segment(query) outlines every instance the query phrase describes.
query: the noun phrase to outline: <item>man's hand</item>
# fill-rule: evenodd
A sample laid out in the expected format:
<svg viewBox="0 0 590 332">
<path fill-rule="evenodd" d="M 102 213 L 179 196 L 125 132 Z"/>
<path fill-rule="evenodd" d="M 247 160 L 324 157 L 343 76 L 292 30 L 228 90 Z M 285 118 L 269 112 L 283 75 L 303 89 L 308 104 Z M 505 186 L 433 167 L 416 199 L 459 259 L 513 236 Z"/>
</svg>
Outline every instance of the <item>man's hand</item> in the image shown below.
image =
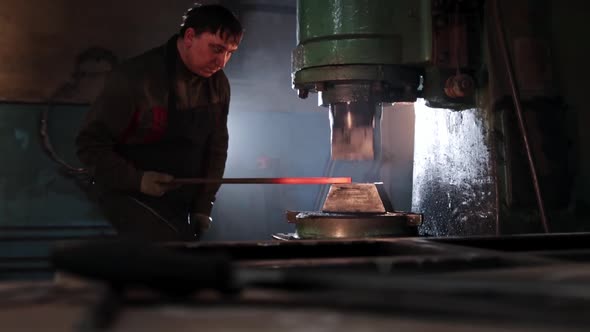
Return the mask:
<svg viewBox="0 0 590 332">
<path fill-rule="evenodd" d="M 141 186 L 140 191 L 145 194 L 152 196 L 159 197 L 163 195 L 170 190 L 178 187 L 179 186 L 171 183 L 174 179 L 174 177 L 168 174 L 151 171 L 147 171 L 143 173 L 141 181 Z"/>
<path fill-rule="evenodd" d="M 193 226 L 195 230 L 195 234 L 199 237 L 206 231 L 210 228 L 210 225 L 213 219 L 209 216 L 201 213 L 191 213 L 190 216 L 190 222 Z"/>
</svg>

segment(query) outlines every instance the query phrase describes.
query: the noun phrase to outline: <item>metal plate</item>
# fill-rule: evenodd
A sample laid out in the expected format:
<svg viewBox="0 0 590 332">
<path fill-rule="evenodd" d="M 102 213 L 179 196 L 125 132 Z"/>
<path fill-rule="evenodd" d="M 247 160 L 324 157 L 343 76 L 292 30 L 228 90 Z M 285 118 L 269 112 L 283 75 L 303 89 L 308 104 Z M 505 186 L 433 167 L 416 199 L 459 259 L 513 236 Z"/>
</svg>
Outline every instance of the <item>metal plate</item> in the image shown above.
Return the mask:
<svg viewBox="0 0 590 332">
<path fill-rule="evenodd" d="M 422 223 L 422 215 L 409 213 L 397 212 L 390 212 L 382 214 L 339 214 L 316 212 L 300 212 L 293 219 L 293 213 L 287 215 L 289 222 L 295 224 L 297 237 L 301 239 L 331 239 L 377 237 L 404 236 L 417 236 L 417 226 Z"/>
<path fill-rule="evenodd" d="M 384 199 L 388 202 L 388 197 L 381 197 L 376 183 L 352 183 L 348 184 L 332 184 L 322 209 L 322 212 L 329 213 L 374 213 L 381 214 L 392 211 L 388 211 L 385 206 Z"/>
</svg>

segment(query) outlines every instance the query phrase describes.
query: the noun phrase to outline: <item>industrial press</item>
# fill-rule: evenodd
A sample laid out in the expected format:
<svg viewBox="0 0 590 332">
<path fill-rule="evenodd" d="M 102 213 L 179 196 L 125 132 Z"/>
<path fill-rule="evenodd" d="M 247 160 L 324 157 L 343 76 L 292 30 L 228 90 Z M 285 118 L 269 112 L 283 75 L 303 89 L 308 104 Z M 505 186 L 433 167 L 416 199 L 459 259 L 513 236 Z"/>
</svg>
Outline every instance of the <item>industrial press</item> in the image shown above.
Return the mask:
<svg viewBox="0 0 590 332">
<path fill-rule="evenodd" d="M 532 74 L 522 75 L 520 82 L 515 82 L 513 60 L 531 53 L 542 37 L 532 34 L 532 21 L 519 21 L 524 37 L 516 41 L 517 49 L 511 50 L 512 40 L 507 43 L 502 23 L 512 18 L 503 18 L 497 1 L 458 0 L 454 1 L 354 1 L 317 1 L 299 0 L 297 4 L 297 45 L 292 54 L 292 85 L 302 99 L 317 92 L 319 105 L 327 108 L 331 127 L 331 155 L 334 160 L 379 160 L 381 149 L 381 131 L 396 128 L 381 128 L 382 113 L 397 103 L 413 103 L 416 115 L 412 209 L 415 213 L 397 214 L 394 222 L 418 226 L 420 234 L 433 236 L 464 235 L 500 235 L 501 218 L 512 220 L 507 229 L 515 224 L 513 208 L 520 205 L 512 200 L 518 187 L 531 188 L 524 194 L 537 199 L 529 199 L 525 211 L 542 221 L 535 226 L 527 223 L 528 231 L 537 231 L 540 224 L 545 231 L 549 230 L 532 150 L 528 137 L 521 97 L 530 109 L 529 100 L 550 100 L 554 97 L 545 89 L 532 89 L 540 84 Z M 353 219 L 365 220 L 372 211 L 359 209 L 355 212 L 331 211 L 325 208 L 317 213 L 305 212 L 289 219 L 294 224 L 317 222 L 324 217 L 332 221 L 338 217 L 349 228 Z M 357 195 L 366 184 L 351 184 L 346 192 L 341 186 L 332 189 Z M 546 66 L 547 60 L 538 55 L 530 59 Z M 527 94 L 519 95 L 514 87 L 518 83 Z M 519 166 L 523 176 L 517 179 L 515 171 Z M 362 237 L 373 232 L 366 231 L 355 235 Z M 519 151 L 520 155 L 509 155 L 509 150 Z M 511 120 L 513 125 L 510 129 L 504 124 Z M 351 201 L 340 194 L 339 199 Z M 390 236 L 402 234 L 391 231 Z M 327 200 L 335 199 L 328 194 Z"/>
</svg>

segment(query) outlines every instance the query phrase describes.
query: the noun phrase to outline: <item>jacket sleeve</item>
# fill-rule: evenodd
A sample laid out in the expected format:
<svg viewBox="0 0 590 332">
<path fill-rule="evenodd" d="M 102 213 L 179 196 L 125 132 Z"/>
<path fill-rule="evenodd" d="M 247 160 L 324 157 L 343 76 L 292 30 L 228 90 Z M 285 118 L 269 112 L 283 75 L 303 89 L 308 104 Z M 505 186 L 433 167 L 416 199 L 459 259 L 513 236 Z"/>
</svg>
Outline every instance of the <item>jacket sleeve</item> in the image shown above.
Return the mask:
<svg viewBox="0 0 590 332">
<path fill-rule="evenodd" d="M 223 177 L 227 158 L 228 145 L 229 139 L 227 123 L 228 118 L 230 93 L 229 89 L 229 85 L 226 80 L 225 89 L 226 96 L 220 111 L 217 115 L 215 121 L 215 129 L 209 138 L 207 146 L 205 161 L 205 177 L 219 179 Z M 210 184 L 202 186 L 202 192 L 195 196 L 192 212 L 210 215 L 216 194 L 220 188 L 220 184 Z"/>
<path fill-rule="evenodd" d="M 116 152 L 115 147 L 124 133 L 129 127 L 135 111 L 132 89 L 128 75 L 120 71 L 113 71 L 106 80 L 104 89 L 88 112 L 85 121 L 76 138 L 77 157 L 86 165 L 97 183 L 106 188 L 123 191 L 139 191 L 143 172 L 135 167 Z"/>
</svg>

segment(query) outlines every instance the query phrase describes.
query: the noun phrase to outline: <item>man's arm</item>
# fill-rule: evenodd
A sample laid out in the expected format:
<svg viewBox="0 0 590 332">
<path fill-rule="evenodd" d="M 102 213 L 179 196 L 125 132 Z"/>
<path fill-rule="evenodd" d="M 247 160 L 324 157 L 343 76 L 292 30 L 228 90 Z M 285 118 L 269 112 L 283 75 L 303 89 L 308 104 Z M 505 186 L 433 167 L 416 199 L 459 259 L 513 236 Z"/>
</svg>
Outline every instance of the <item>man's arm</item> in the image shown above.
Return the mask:
<svg viewBox="0 0 590 332">
<path fill-rule="evenodd" d="M 87 115 L 85 123 L 79 132 L 76 141 L 78 158 L 87 166 L 97 182 L 104 186 L 117 190 L 128 191 L 139 191 L 141 186 L 142 171 L 138 169 L 115 152 L 115 146 L 123 137 L 126 130 L 131 130 L 130 126 L 134 120 L 135 107 L 131 84 L 129 79 L 123 72 L 113 71 L 105 82 L 105 86 L 101 94 L 91 108 Z"/>
</svg>

